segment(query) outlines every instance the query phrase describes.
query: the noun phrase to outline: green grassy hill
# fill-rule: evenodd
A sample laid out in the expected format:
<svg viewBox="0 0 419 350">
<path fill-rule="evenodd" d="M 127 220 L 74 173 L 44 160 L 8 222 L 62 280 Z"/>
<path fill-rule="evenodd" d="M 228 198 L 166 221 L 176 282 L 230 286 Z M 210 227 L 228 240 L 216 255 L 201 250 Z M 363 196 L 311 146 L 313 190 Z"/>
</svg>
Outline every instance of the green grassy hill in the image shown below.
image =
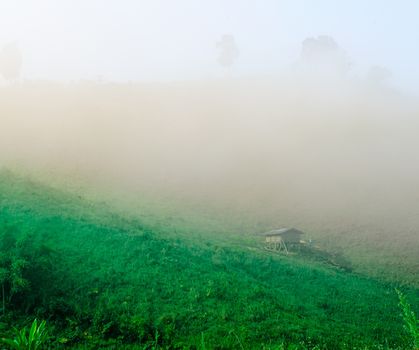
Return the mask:
<svg viewBox="0 0 419 350">
<path fill-rule="evenodd" d="M 0 238 L 2 266 L 9 270 L 8 278 L 3 278 L 5 305 L 0 325 L 4 334 L 8 333 L 11 325 L 23 325 L 35 317 L 47 319 L 54 347 L 118 348 L 129 347 L 147 348 L 254 349 L 284 348 L 291 349 L 406 349 L 409 345 L 409 338 L 403 327 L 394 283 L 390 284 L 344 271 L 298 255 L 290 257 L 264 252 L 249 240 L 239 240 L 220 235 L 209 235 L 206 230 L 186 224 L 181 235 L 166 229 L 159 230 L 158 217 L 155 225 L 141 217 L 126 216 L 113 210 L 106 204 L 95 203 L 76 195 L 53 189 L 8 172 L 1 172 L 0 177 Z M 403 290 L 416 313 L 419 309 L 419 294 L 417 289 L 404 286 Z"/>
</svg>

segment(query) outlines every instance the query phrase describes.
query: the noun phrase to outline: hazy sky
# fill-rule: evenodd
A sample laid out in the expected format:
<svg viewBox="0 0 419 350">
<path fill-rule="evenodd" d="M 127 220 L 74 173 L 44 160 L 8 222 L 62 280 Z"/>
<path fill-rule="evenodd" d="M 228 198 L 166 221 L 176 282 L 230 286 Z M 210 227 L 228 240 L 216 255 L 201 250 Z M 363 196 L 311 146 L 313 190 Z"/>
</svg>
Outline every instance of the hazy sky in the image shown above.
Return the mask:
<svg viewBox="0 0 419 350">
<path fill-rule="evenodd" d="M 370 65 L 378 64 L 387 67 L 394 72 L 394 84 L 419 93 L 419 0 L 353 0 L 349 1 L 323 0 L 165 0 L 0 0 L 0 45 L 16 40 L 24 53 L 24 78 L 71 79 L 94 78 L 100 75 L 106 79 L 119 80 L 158 80 L 191 79 L 222 76 L 223 70 L 217 64 L 217 53 L 215 45 L 223 34 L 233 34 L 240 49 L 240 56 L 230 75 L 245 75 L 260 72 L 268 74 L 285 68 L 297 60 L 302 40 L 309 36 L 330 35 L 346 50 L 352 59 L 355 73 L 362 75 Z"/>
</svg>

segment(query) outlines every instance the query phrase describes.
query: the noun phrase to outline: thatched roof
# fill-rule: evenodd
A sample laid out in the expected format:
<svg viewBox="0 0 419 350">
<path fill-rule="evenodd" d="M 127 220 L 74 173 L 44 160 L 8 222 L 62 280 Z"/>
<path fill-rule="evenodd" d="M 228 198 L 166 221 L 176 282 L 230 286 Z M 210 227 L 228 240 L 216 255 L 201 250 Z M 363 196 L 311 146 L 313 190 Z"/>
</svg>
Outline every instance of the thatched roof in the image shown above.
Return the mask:
<svg viewBox="0 0 419 350">
<path fill-rule="evenodd" d="M 260 233 L 257 235 L 264 236 L 280 236 L 285 234 L 290 235 L 288 234 L 295 235 L 301 235 L 305 233 L 295 228 L 280 228 L 282 229 L 277 229 L 266 232 Z"/>
</svg>

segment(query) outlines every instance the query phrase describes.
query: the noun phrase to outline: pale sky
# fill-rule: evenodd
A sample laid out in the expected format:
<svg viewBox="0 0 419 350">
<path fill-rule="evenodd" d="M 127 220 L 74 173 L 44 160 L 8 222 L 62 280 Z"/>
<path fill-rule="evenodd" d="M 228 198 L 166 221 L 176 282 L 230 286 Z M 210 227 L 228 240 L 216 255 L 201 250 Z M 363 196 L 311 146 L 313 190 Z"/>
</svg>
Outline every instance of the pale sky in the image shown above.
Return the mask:
<svg viewBox="0 0 419 350">
<path fill-rule="evenodd" d="M 298 59 L 302 40 L 306 38 L 321 35 L 331 35 L 349 55 L 354 63 L 354 73 L 362 76 L 370 65 L 379 65 L 389 68 L 393 73 L 393 85 L 419 94 L 419 0 L 349 0 L 345 1 L 325 0 L 117 0 L 0 0 L 0 46 L 16 40 L 23 52 L 24 64 L 23 77 L 27 79 L 59 79 L 66 80 L 93 79 L 100 75 L 109 80 L 126 81 L 147 80 L 156 81 L 210 78 L 222 76 L 223 70 L 217 63 L 216 43 L 223 34 L 233 34 L 240 50 L 240 55 L 230 74 L 237 76 L 253 75 L 257 73 L 269 74 L 284 70 Z"/>
</svg>

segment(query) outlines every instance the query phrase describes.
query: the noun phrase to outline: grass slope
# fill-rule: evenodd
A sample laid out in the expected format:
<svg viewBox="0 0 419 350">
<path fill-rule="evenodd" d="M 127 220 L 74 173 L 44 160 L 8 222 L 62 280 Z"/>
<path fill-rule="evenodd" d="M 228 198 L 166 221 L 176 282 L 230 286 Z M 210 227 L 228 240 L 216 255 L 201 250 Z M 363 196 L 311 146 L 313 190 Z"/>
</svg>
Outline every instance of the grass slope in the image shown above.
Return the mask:
<svg viewBox="0 0 419 350">
<path fill-rule="evenodd" d="M 408 340 L 403 329 L 394 286 L 299 259 L 272 255 L 243 246 L 223 244 L 209 236 L 204 239 L 186 239 L 182 236 L 166 235 L 143 224 L 141 218 L 135 219 L 116 214 L 105 205 L 92 203 L 79 197 L 55 190 L 3 171 L 0 176 L 0 230 L 12 230 L 19 238 L 16 244 L 25 245 L 27 254 L 31 254 L 33 263 L 25 268 L 25 278 L 31 283 L 11 300 L 3 325 L 4 332 L 9 323 L 25 322 L 25 317 L 46 317 L 54 335 L 53 342 L 63 347 L 80 347 L 82 343 L 88 348 L 134 346 L 159 346 L 173 348 L 274 348 L 283 344 L 288 348 L 310 349 L 317 345 L 321 349 L 407 348 Z M 418 290 L 404 288 L 405 293 L 417 313 L 419 302 Z"/>
</svg>

